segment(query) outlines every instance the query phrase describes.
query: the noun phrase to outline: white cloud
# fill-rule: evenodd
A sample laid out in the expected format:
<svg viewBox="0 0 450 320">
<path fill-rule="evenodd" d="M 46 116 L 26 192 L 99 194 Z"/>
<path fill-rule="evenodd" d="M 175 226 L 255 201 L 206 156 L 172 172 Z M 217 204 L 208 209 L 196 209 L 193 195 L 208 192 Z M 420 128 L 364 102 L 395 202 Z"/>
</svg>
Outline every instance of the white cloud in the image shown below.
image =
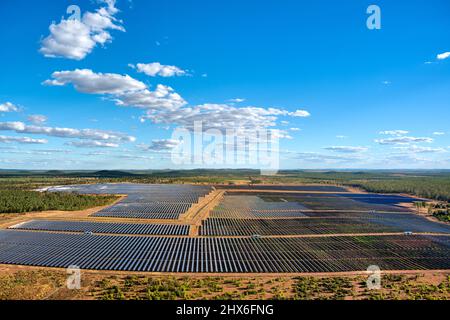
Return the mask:
<svg viewBox="0 0 450 320">
<path fill-rule="evenodd" d="M 424 137 L 416 137 L 402 136 L 398 136 L 400 137 L 396 137 L 385 139 L 376 139 L 375 142 L 382 145 L 386 145 L 405 144 L 423 142 L 430 143 L 434 141 L 432 138 Z"/>
<path fill-rule="evenodd" d="M 433 132 L 433 136 L 434 135 L 440 136 L 445 135 L 445 132 Z"/>
<path fill-rule="evenodd" d="M 147 89 L 135 91 L 131 91 L 121 94 L 117 95 L 115 101 L 120 106 L 127 106 L 136 107 L 148 110 L 148 112 L 152 112 L 156 110 L 176 110 L 183 106 L 187 103 L 183 98 L 170 87 L 163 85 L 157 85 L 155 90 L 151 91 Z"/>
<path fill-rule="evenodd" d="M 241 98 L 236 98 L 228 100 L 229 102 L 234 103 L 241 103 L 246 101 L 245 99 Z"/>
<path fill-rule="evenodd" d="M 162 110 L 159 112 L 150 112 L 142 118 L 158 124 L 174 124 L 188 129 L 193 130 L 196 122 L 202 124 L 203 130 L 214 129 L 218 129 L 224 131 L 228 129 L 233 130 L 253 130 L 274 127 L 276 124 L 276 115 L 282 114 L 287 114 L 287 111 L 271 108 L 267 109 L 255 107 L 248 107 L 238 108 L 224 104 L 205 104 L 192 107 L 181 108 L 175 111 Z"/>
<path fill-rule="evenodd" d="M 290 128 L 290 131 L 297 132 L 301 131 L 301 129 L 299 128 Z"/>
<path fill-rule="evenodd" d="M 339 139 L 345 139 L 348 137 L 344 135 L 337 135 L 336 138 Z"/>
<path fill-rule="evenodd" d="M 342 163 L 349 162 L 353 163 L 361 160 L 362 159 L 357 156 L 353 156 L 349 155 L 344 156 L 338 155 L 330 155 L 322 154 L 314 152 L 303 152 L 299 153 L 295 153 L 293 158 L 302 161 L 314 163 L 319 163 L 323 162 L 328 163 Z"/>
<path fill-rule="evenodd" d="M 46 122 L 47 122 L 48 118 L 46 116 L 42 115 L 29 115 L 27 118 L 28 121 L 35 124 L 42 124 Z"/>
<path fill-rule="evenodd" d="M 107 142 L 92 140 L 89 140 L 85 141 L 74 141 L 66 143 L 66 145 L 70 145 L 75 147 L 84 148 L 117 148 L 120 146 L 116 143 Z"/>
<path fill-rule="evenodd" d="M 86 12 L 80 20 L 73 19 L 69 20 L 62 19 L 60 23 L 52 23 L 49 28 L 51 34 L 41 41 L 41 47 L 39 51 L 45 56 L 53 58 L 60 57 L 77 60 L 82 60 L 94 49 L 97 44 L 103 45 L 108 42 L 112 41 L 112 37 L 108 30 L 113 30 L 126 31 L 123 27 L 117 24 L 117 19 L 113 16 L 119 11 L 115 7 L 115 0 L 104 0 L 107 6 L 99 8 L 96 12 Z"/>
<path fill-rule="evenodd" d="M 109 73 L 96 73 L 89 69 L 76 70 L 72 71 L 66 71 L 54 72 L 51 80 L 46 80 L 43 84 L 53 86 L 62 86 L 68 84 L 72 84 L 77 91 L 90 94 L 110 94 L 119 106 L 132 106 L 147 109 L 158 109 L 163 108 L 176 109 L 186 104 L 183 98 L 175 92 L 172 88 L 162 85 L 158 85 L 154 91 L 150 91 L 144 83 L 129 76 Z"/>
<path fill-rule="evenodd" d="M 130 63 L 130 67 L 135 68 L 138 72 L 143 73 L 149 76 L 154 77 L 156 76 L 167 77 L 182 76 L 187 75 L 187 72 L 175 66 L 167 65 L 163 65 L 158 62 L 144 64 L 143 63 L 139 63 L 135 66 Z"/>
<path fill-rule="evenodd" d="M 437 153 L 448 152 L 443 148 L 438 148 L 424 147 L 415 145 L 411 145 L 409 146 L 399 147 L 395 147 L 395 149 L 405 152 L 410 153 Z"/>
<path fill-rule="evenodd" d="M 401 163 L 408 163 L 427 162 L 431 160 L 424 158 L 420 158 L 413 154 L 391 154 L 385 156 L 385 160 L 388 160 Z"/>
<path fill-rule="evenodd" d="M 44 144 L 48 143 L 48 141 L 44 139 L 34 139 L 27 137 L 18 137 L 6 136 L 0 135 L 0 143 L 12 143 L 14 142 L 24 144 Z"/>
<path fill-rule="evenodd" d="M 445 53 L 438 54 L 437 57 L 438 60 L 444 60 L 450 57 L 450 52 L 443 52 Z"/>
<path fill-rule="evenodd" d="M 379 134 L 386 135 L 391 135 L 398 136 L 405 135 L 409 133 L 409 131 L 403 130 L 385 130 L 387 131 L 383 131 L 379 132 Z"/>
<path fill-rule="evenodd" d="M 382 81 L 382 84 L 386 85 L 390 85 L 391 83 L 391 81 L 385 80 L 386 81 Z"/>
<path fill-rule="evenodd" d="M 89 69 L 77 69 L 73 71 L 59 71 L 52 74 L 53 79 L 44 81 L 44 85 L 55 86 L 63 86 L 67 84 L 73 84 L 76 90 L 83 93 L 96 94 L 108 94 L 119 95 L 127 92 L 143 90 L 147 88 L 145 84 L 127 75 L 123 75 L 107 73 L 106 74 L 100 73 L 95 73 Z"/>
<path fill-rule="evenodd" d="M 332 147 L 328 147 L 322 148 L 329 151 L 330 151 L 342 153 L 355 153 L 364 152 L 368 150 L 368 148 L 367 147 L 355 146 L 357 147 L 351 146 L 330 146 Z"/>
<path fill-rule="evenodd" d="M 48 127 L 31 125 L 27 125 L 22 122 L 0 122 L 0 131 L 13 131 L 17 133 L 34 134 L 46 135 L 47 136 L 63 138 L 75 138 L 82 139 L 99 140 L 111 142 L 135 142 L 135 138 L 122 133 L 92 129 L 78 129 L 68 128 Z"/>
<path fill-rule="evenodd" d="M 51 79 L 44 82 L 45 85 L 59 86 L 71 84 L 80 92 L 92 94 L 100 94 L 107 95 L 115 101 L 118 106 L 136 107 L 144 110 L 144 115 L 140 118 L 141 122 L 149 120 L 156 124 L 180 126 L 192 130 L 195 122 L 202 122 L 203 130 L 214 129 L 225 130 L 230 129 L 239 131 L 271 128 L 277 126 L 277 116 L 307 117 L 311 115 L 308 111 L 300 110 L 293 112 L 277 108 L 243 107 L 238 108 L 232 105 L 224 104 L 206 104 L 188 107 L 186 101 L 170 87 L 158 84 L 153 92 L 145 84 L 126 75 L 94 73 L 91 69 L 54 72 Z M 285 138 L 292 138 L 279 129 L 276 134 Z"/>
<path fill-rule="evenodd" d="M 0 104 L 0 112 L 17 112 L 19 111 L 19 107 L 10 102 L 6 102 L 2 104 Z"/>
<path fill-rule="evenodd" d="M 304 110 L 298 110 L 296 111 L 288 114 L 291 116 L 294 117 L 310 117 L 311 115 L 308 111 Z"/>
</svg>

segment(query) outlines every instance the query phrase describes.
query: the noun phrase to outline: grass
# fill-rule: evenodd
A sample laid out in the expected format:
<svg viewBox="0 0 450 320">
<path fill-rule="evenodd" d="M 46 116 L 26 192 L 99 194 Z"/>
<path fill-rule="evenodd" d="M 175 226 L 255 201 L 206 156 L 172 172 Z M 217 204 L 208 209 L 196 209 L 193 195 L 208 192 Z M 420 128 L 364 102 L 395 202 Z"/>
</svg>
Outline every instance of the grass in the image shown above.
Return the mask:
<svg viewBox="0 0 450 320">
<path fill-rule="evenodd" d="M 294 299 L 303 300 L 313 300 L 317 299 L 324 300 L 340 300 L 345 298 L 351 296 L 354 288 L 352 282 L 349 278 L 335 277 L 337 278 L 325 278 L 303 277 L 298 277 L 294 287 Z"/>
<path fill-rule="evenodd" d="M 414 276 L 398 275 L 393 275 L 389 276 L 383 276 L 382 289 L 378 291 L 370 291 L 366 290 L 365 293 L 367 299 L 374 300 L 448 300 L 450 297 L 450 275 L 448 275 L 442 280 L 432 283 L 423 281 L 423 276 L 418 275 Z"/>
</svg>

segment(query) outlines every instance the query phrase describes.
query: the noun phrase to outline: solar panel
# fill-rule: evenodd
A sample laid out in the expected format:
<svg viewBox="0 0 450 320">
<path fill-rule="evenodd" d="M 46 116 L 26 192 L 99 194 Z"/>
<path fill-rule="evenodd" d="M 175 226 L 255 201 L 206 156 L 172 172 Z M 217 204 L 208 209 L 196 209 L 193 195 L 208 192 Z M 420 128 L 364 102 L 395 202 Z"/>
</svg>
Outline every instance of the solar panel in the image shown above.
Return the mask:
<svg viewBox="0 0 450 320">
<path fill-rule="evenodd" d="M 76 265 L 83 269 L 164 272 L 247 272 L 258 273 L 325 272 L 364 271 L 370 265 L 376 264 L 383 270 L 425 270 L 450 269 L 450 237 L 442 236 L 368 236 L 293 238 L 209 238 L 163 237 L 114 236 L 102 235 L 64 234 L 5 230 L 0 232 L 0 263 L 53 267 L 65 267 Z"/>
<path fill-rule="evenodd" d="M 59 221 L 37 220 L 33 220 L 10 227 L 9 229 L 26 230 L 54 231 L 69 232 L 89 232 L 107 234 L 143 235 L 189 235 L 189 230 L 190 226 L 186 225 L 156 224 L 115 223 L 94 222 L 74 221 Z"/>
</svg>

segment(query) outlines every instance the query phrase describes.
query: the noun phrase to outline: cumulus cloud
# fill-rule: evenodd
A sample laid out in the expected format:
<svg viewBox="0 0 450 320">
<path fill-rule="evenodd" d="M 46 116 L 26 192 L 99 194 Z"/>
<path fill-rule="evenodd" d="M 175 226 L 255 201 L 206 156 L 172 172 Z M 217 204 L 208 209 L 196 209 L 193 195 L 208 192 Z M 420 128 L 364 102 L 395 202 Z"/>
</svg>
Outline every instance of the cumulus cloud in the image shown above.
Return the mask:
<svg viewBox="0 0 450 320">
<path fill-rule="evenodd" d="M 44 144 L 48 143 L 48 141 L 44 139 L 34 139 L 27 137 L 18 137 L 6 136 L 0 135 L 0 143 L 14 143 L 29 144 Z"/>
<path fill-rule="evenodd" d="M 296 111 L 288 114 L 291 116 L 294 117 L 310 117 L 311 115 L 308 111 L 304 110 L 298 110 Z"/>
<path fill-rule="evenodd" d="M 323 149 L 330 151 L 342 153 L 355 153 L 364 152 L 368 150 L 368 148 L 366 147 L 356 146 L 332 146 L 323 148 Z"/>
<path fill-rule="evenodd" d="M 85 141 L 72 141 L 65 144 L 80 148 L 118 148 L 120 144 L 115 143 L 100 141 L 92 140 L 89 140 Z"/>
<path fill-rule="evenodd" d="M 437 57 L 438 60 L 444 60 L 450 57 L 450 52 L 443 52 L 445 53 L 438 54 Z"/>
<path fill-rule="evenodd" d="M 60 57 L 77 60 L 83 60 L 98 44 L 102 45 L 113 40 L 109 30 L 116 30 L 124 32 L 126 30 L 118 23 L 119 21 L 113 16 L 119 11 L 115 6 L 115 0 L 104 0 L 105 6 L 98 9 L 94 12 L 87 12 L 82 16 L 81 20 L 73 19 L 68 20 L 62 19 L 59 24 L 53 23 L 49 26 L 50 35 L 45 38 L 41 41 L 41 47 L 39 51 L 46 57 L 56 58 Z"/>
<path fill-rule="evenodd" d="M 287 116 L 291 113 L 285 110 L 273 108 L 249 107 L 242 107 L 238 108 L 232 105 L 224 104 L 204 104 L 191 107 L 181 108 L 174 111 L 161 110 L 160 112 L 149 112 L 141 118 L 159 124 L 175 125 L 190 130 L 194 130 L 196 124 L 200 124 L 203 131 L 212 129 L 216 129 L 224 133 L 228 130 L 232 130 L 236 134 L 240 134 L 245 135 L 251 131 L 260 130 L 269 130 L 275 137 L 280 138 L 293 139 L 285 131 L 273 128 L 277 125 L 277 116 Z"/>
<path fill-rule="evenodd" d="M 47 122 L 48 118 L 46 116 L 42 115 L 29 115 L 27 118 L 28 121 L 34 124 L 42 124 L 46 122 Z"/>
<path fill-rule="evenodd" d="M 135 68 L 138 72 L 143 73 L 149 76 L 154 77 L 159 76 L 163 77 L 167 77 L 182 76 L 187 75 L 187 72 L 175 66 L 167 65 L 163 65 L 158 62 L 153 62 L 155 63 L 150 63 L 146 64 L 142 63 L 135 65 L 130 64 L 130 67 Z"/>
<path fill-rule="evenodd" d="M 106 94 L 119 95 L 127 92 L 143 90 L 147 88 L 145 84 L 127 75 L 123 75 L 107 73 L 106 74 L 100 73 L 95 73 L 89 69 L 77 69 L 73 71 L 59 71 L 52 74 L 53 79 L 44 81 L 44 85 L 55 86 L 63 86 L 68 84 L 72 84 L 76 90 L 83 93 L 96 94 Z"/>
<path fill-rule="evenodd" d="M 382 145 L 388 145 L 405 144 L 421 142 L 432 143 L 434 140 L 432 138 L 424 137 L 418 137 L 402 136 L 398 136 L 400 137 L 396 137 L 384 139 L 376 139 L 375 142 Z"/>
<path fill-rule="evenodd" d="M 37 134 L 54 137 L 65 138 L 72 138 L 107 141 L 115 143 L 124 142 L 135 142 L 135 138 L 122 133 L 92 129 L 78 129 L 68 128 L 48 127 L 32 125 L 27 125 L 22 122 L 0 122 L 0 131 L 13 131 L 17 133 L 33 134 Z"/>
<path fill-rule="evenodd" d="M 154 91 L 147 89 L 136 91 L 131 91 L 117 95 L 115 101 L 120 106 L 127 106 L 136 107 L 147 110 L 147 112 L 151 112 L 160 110 L 173 111 L 178 109 L 187 104 L 185 100 L 169 86 L 161 85 L 157 85 Z"/>
<path fill-rule="evenodd" d="M 391 135 L 396 136 L 405 135 L 409 133 L 409 131 L 403 130 L 385 130 L 387 131 L 383 131 L 379 132 L 379 134 L 386 135 Z"/>
<path fill-rule="evenodd" d="M 64 71 L 54 72 L 51 79 L 45 81 L 44 84 L 51 86 L 63 86 L 68 84 L 72 84 L 76 90 L 83 93 L 109 95 L 115 100 L 118 105 L 125 106 L 132 106 L 147 109 L 157 109 L 161 108 L 176 109 L 186 104 L 183 98 L 175 92 L 172 88 L 159 84 L 153 92 L 144 83 L 133 78 L 128 75 L 124 75 L 109 73 L 96 73 L 89 69 L 77 69 L 73 71 Z"/>
<path fill-rule="evenodd" d="M 294 112 L 276 108 L 246 107 L 238 107 L 228 104 L 206 104 L 194 106 L 188 106 L 186 101 L 170 87 L 158 84 L 152 92 L 145 84 L 126 75 L 96 73 L 89 69 L 77 70 L 72 71 L 60 71 L 52 74 L 52 78 L 43 83 L 52 86 L 60 86 L 72 84 L 77 91 L 85 93 L 106 95 L 115 101 L 118 106 L 136 107 L 144 110 L 144 114 L 140 119 L 142 123 L 148 120 L 156 124 L 161 124 L 169 126 L 174 125 L 193 130 L 195 122 L 201 122 L 203 130 L 216 129 L 224 131 L 228 129 L 240 131 L 271 128 L 276 127 L 278 116 L 304 117 L 311 116 L 307 110 L 298 110 Z M 280 129 L 275 134 L 285 138 L 292 138 Z"/>
<path fill-rule="evenodd" d="M 160 112 L 151 112 L 142 118 L 150 120 L 155 123 L 160 124 L 174 124 L 188 129 L 193 130 L 195 123 L 200 123 L 203 130 L 216 129 L 223 131 L 228 129 L 241 130 L 260 129 L 276 126 L 276 119 L 275 115 L 282 113 L 282 110 L 274 109 L 268 109 L 253 107 L 238 108 L 224 104 L 205 104 L 193 107 L 189 107 L 180 109 L 175 112 L 168 112 L 164 110 Z"/>
<path fill-rule="evenodd" d="M 434 135 L 440 136 L 445 135 L 445 132 L 433 132 L 433 136 Z"/>
<path fill-rule="evenodd" d="M 19 111 L 19 107 L 10 102 L 6 102 L 2 104 L 0 104 L 0 112 L 17 112 Z"/>
</svg>

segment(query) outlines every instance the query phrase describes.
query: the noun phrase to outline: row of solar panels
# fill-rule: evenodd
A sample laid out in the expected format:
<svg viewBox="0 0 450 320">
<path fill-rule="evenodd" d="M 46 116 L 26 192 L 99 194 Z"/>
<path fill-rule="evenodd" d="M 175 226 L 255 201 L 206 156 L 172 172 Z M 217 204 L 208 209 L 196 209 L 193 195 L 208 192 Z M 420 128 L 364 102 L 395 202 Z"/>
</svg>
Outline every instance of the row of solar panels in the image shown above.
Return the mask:
<svg viewBox="0 0 450 320">
<path fill-rule="evenodd" d="M 383 270 L 395 270 L 450 269 L 450 237 L 436 236 L 388 236 L 364 237 L 289 238 L 181 238 L 85 235 L 16 231 L 0 231 L 0 263 L 52 267 L 67 267 L 75 265 L 83 269 L 164 272 L 209 272 L 232 273 L 252 272 L 263 273 L 322 272 L 362 271 L 371 265 L 377 265 Z"/>
<path fill-rule="evenodd" d="M 104 212 L 100 211 L 92 215 L 94 217 L 102 217 L 115 218 L 138 219 L 163 220 L 175 220 L 179 219 L 180 215 L 180 213 L 150 213 L 140 212 L 142 213 L 135 212 L 129 211 L 131 212 Z"/>
<path fill-rule="evenodd" d="M 248 219 L 271 218 L 289 218 L 302 217 L 306 216 L 304 212 L 300 211 L 269 211 L 271 212 L 251 210 L 227 209 L 215 209 L 211 212 L 210 217 L 213 218 L 236 219 Z"/>
<path fill-rule="evenodd" d="M 204 221 L 200 231 L 200 235 L 211 236 L 247 236 L 256 234 L 263 235 L 303 235 L 326 234 L 350 234 L 373 233 L 408 232 L 433 233 L 446 233 L 450 234 L 450 225 L 435 222 L 414 214 L 366 213 L 358 213 L 343 215 L 324 217 L 320 216 L 314 217 L 315 213 L 307 213 L 310 217 L 283 219 L 242 219 L 210 218 Z"/>
<path fill-rule="evenodd" d="M 111 192 L 124 194 L 131 193 L 150 193 L 159 191 L 178 192 L 209 192 L 213 189 L 209 186 L 205 186 L 184 184 L 185 185 L 175 184 L 130 184 L 125 183 L 121 184 L 95 184 L 73 185 L 61 186 L 48 188 L 49 191 L 75 191 L 83 193 L 89 192 L 92 193 Z"/>
<path fill-rule="evenodd" d="M 121 202 L 104 209 L 92 215 L 92 216 L 97 217 L 126 218 L 149 219 L 178 219 L 180 215 L 188 211 L 192 204 L 170 203 L 125 203 Z"/>
<path fill-rule="evenodd" d="M 147 195 L 142 194 L 129 194 L 125 199 L 120 202 L 123 203 L 172 203 L 189 204 L 193 204 L 198 202 L 199 198 L 205 196 L 202 194 L 176 195 L 158 194 Z"/>
<path fill-rule="evenodd" d="M 88 222 L 80 221 L 59 221 L 37 220 L 33 220 L 10 227 L 10 229 L 30 230 L 49 231 L 72 232 L 87 232 L 109 234 L 138 235 L 172 235 L 185 236 L 189 235 L 190 226 L 186 225 L 147 224 L 119 223 Z"/>
<path fill-rule="evenodd" d="M 115 205 L 102 210 L 99 212 L 106 213 L 114 213 L 118 212 L 129 213 L 170 213 L 181 214 L 185 212 L 189 209 L 191 205 L 189 204 L 170 203 L 164 204 L 155 203 L 145 204 L 138 204 L 134 203 L 130 204 L 126 203 L 119 203 Z"/>
<path fill-rule="evenodd" d="M 374 223 L 370 221 L 362 219 L 334 219 L 321 218 L 319 219 L 262 219 L 264 220 L 256 219 L 251 220 L 239 219 L 206 219 L 200 229 L 200 235 L 207 236 L 239 236 L 262 235 L 304 235 L 327 234 L 352 234 L 402 232 L 404 230 L 390 226 Z"/>
</svg>

